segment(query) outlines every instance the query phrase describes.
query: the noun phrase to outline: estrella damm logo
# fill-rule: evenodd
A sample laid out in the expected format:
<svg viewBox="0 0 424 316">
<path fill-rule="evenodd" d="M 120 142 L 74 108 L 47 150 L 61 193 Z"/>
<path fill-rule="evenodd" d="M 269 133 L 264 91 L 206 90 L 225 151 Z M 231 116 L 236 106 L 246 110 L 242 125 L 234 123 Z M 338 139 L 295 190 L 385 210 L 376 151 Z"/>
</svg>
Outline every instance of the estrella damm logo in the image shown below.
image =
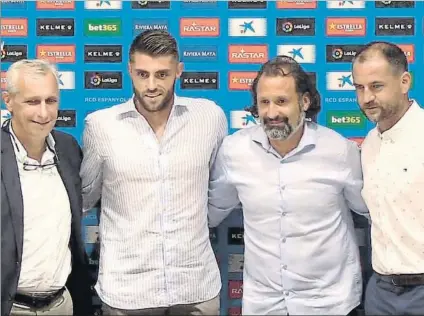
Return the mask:
<svg viewBox="0 0 424 316">
<path fill-rule="evenodd" d="M 84 19 L 84 35 L 89 36 L 120 36 L 122 33 L 122 23 L 121 19 L 113 18 L 105 18 L 101 19 Z"/>
<path fill-rule="evenodd" d="M 327 111 L 326 117 L 327 121 L 327 126 L 331 128 L 344 128 L 357 129 L 361 129 L 365 128 L 366 124 L 366 117 L 359 111 L 353 111 L 345 110 L 333 111 L 329 110 L 331 111 Z"/>
</svg>

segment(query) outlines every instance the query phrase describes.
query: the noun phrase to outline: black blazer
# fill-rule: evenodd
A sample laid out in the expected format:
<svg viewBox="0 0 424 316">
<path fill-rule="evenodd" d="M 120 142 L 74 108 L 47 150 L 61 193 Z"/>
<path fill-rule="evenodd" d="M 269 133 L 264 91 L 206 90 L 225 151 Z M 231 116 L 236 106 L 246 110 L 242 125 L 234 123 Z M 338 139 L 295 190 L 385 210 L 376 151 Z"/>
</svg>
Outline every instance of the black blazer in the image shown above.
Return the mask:
<svg viewBox="0 0 424 316">
<path fill-rule="evenodd" d="M 17 164 L 10 134 L 6 131 L 7 127 L 3 127 L 1 133 L 1 315 L 5 316 L 10 314 L 15 294 L 16 294 L 21 267 L 23 243 L 23 200 Z M 72 215 L 70 246 L 72 257 L 72 271 L 67 281 L 66 285 L 73 299 L 74 315 L 92 315 L 92 297 L 90 286 L 94 283 L 88 271 L 88 261 L 82 237 L 82 206 L 81 183 L 79 172 L 82 159 L 82 152 L 76 140 L 70 135 L 57 131 L 51 131 L 55 141 L 55 149 L 59 161 L 58 170 L 68 193 Z"/>
</svg>

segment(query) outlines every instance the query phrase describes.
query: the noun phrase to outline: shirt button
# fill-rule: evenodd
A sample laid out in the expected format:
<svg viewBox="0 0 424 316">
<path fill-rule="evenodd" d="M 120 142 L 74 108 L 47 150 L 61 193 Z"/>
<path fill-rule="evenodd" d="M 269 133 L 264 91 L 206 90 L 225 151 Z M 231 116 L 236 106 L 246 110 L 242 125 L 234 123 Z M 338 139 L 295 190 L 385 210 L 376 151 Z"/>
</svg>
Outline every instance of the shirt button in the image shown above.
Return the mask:
<svg viewBox="0 0 424 316">
<path fill-rule="evenodd" d="M 282 242 L 285 243 L 286 242 L 286 238 L 283 238 Z"/>
<path fill-rule="evenodd" d="M 289 291 L 284 291 L 284 295 L 288 296 L 289 295 Z"/>
<path fill-rule="evenodd" d="M 283 269 L 286 270 L 287 269 L 287 265 L 283 265 Z"/>
<path fill-rule="evenodd" d="M 283 211 L 282 216 L 286 216 L 286 214 L 288 213 L 284 212 Z"/>
</svg>

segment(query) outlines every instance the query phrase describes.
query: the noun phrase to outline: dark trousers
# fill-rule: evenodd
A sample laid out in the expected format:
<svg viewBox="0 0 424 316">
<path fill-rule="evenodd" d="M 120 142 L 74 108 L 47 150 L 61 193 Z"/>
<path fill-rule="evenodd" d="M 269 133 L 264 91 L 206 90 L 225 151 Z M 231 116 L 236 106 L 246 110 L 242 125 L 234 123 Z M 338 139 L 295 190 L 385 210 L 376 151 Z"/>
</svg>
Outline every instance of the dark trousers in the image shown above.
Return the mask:
<svg viewBox="0 0 424 316">
<path fill-rule="evenodd" d="M 374 272 L 368 283 L 365 295 L 365 315 L 424 315 L 424 285 L 412 286 L 398 286 L 382 278 Z"/>
</svg>

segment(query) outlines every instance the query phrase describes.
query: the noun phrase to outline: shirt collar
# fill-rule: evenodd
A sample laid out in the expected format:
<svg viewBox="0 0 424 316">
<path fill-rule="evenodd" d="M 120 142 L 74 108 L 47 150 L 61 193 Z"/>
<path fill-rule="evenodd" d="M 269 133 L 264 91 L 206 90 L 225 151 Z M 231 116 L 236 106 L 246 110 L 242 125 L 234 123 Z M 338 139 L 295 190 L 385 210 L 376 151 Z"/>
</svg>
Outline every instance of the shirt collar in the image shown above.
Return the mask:
<svg viewBox="0 0 424 316">
<path fill-rule="evenodd" d="M 138 112 L 135 106 L 134 99 L 134 94 L 133 94 L 130 99 L 126 102 L 118 106 L 118 114 L 124 114 L 133 112 L 138 113 Z M 178 96 L 174 93 L 174 101 L 173 106 L 184 106 L 186 107 L 190 105 L 188 102 L 183 102 L 183 98 Z"/>
<path fill-rule="evenodd" d="M 304 129 L 303 134 L 298 145 L 294 151 L 294 152 L 298 152 L 304 148 L 308 146 L 315 146 L 316 142 L 317 125 L 314 123 L 307 120 L 304 124 Z M 252 135 L 252 140 L 257 143 L 261 145 L 265 150 L 269 151 L 273 150 L 268 138 L 262 126 L 258 125 Z"/>
<path fill-rule="evenodd" d="M 411 100 L 412 103 L 410 107 L 396 124 L 388 130 L 382 133 L 381 134 L 377 127 L 377 131 L 378 135 L 381 138 L 386 138 L 390 140 L 394 140 L 395 137 L 401 133 L 415 122 L 416 114 L 420 109 L 420 107 L 416 101 L 417 100 Z"/>
<path fill-rule="evenodd" d="M 15 154 L 19 154 L 22 158 L 29 158 L 27 154 L 27 152 L 22 144 L 14 132 L 13 129 L 11 122 L 10 121 L 9 127 L 9 131 L 11 135 L 11 137 L 13 137 L 12 143 L 14 144 Z M 55 147 L 55 141 L 53 135 L 49 133 L 46 139 L 47 146 L 52 150 L 50 150 L 46 148 L 45 154 L 49 155 L 49 153 L 51 153 L 51 157 L 46 157 L 49 159 L 53 159 L 54 155 L 56 154 Z M 15 143 L 16 145 L 19 148 L 15 148 Z"/>
</svg>

